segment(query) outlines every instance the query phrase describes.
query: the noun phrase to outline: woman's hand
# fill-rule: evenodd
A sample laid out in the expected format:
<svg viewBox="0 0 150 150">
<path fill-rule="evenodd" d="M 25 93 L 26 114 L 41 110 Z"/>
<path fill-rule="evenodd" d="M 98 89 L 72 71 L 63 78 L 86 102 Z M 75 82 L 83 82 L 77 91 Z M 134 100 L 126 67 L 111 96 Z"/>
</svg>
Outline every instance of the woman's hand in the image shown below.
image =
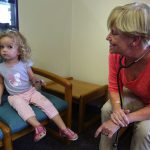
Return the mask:
<svg viewBox="0 0 150 150">
<path fill-rule="evenodd" d="M 115 132 L 116 134 L 116 132 L 120 127 L 113 122 L 112 120 L 107 120 L 109 121 L 104 122 L 97 130 L 95 133 L 95 137 L 98 137 L 99 134 L 102 134 L 108 136 L 110 139 L 112 137 Z"/>
<path fill-rule="evenodd" d="M 115 109 L 111 115 L 111 120 L 117 125 L 121 127 L 125 127 L 128 126 L 129 122 L 128 118 L 126 114 L 129 114 L 131 112 L 129 110 L 117 109 L 116 111 Z"/>
</svg>

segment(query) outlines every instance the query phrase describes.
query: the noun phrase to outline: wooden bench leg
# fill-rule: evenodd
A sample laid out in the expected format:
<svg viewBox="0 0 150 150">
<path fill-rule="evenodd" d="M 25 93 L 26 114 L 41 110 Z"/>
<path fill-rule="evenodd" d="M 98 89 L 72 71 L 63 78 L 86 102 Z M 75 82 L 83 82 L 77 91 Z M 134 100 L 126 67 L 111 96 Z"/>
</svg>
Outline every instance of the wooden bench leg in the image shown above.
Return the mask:
<svg viewBox="0 0 150 150">
<path fill-rule="evenodd" d="M 13 146 L 10 133 L 5 133 L 5 136 L 3 141 L 4 145 L 4 149 L 7 150 L 13 150 Z"/>
<path fill-rule="evenodd" d="M 3 141 L 3 145 L 5 150 L 13 150 L 13 146 L 12 141 L 10 128 L 6 125 L 4 123 L 0 122 L 0 127 L 4 135 Z"/>
<path fill-rule="evenodd" d="M 78 133 L 82 132 L 83 130 L 83 124 L 85 120 L 84 121 L 85 117 L 84 119 L 85 113 L 85 105 L 84 100 L 82 97 L 79 103 L 79 108 L 78 121 Z"/>
</svg>

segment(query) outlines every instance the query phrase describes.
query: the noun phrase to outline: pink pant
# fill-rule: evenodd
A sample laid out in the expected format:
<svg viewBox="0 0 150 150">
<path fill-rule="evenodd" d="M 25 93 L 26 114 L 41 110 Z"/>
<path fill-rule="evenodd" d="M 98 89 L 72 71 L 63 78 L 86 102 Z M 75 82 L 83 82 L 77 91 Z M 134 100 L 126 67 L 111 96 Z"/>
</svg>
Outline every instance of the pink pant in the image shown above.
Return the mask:
<svg viewBox="0 0 150 150">
<path fill-rule="evenodd" d="M 58 112 L 52 103 L 44 96 L 33 87 L 34 88 L 32 88 L 28 91 L 22 94 L 15 95 L 11 96 L 8 97 L 9 104 L 16 110 L 23 120 L 25 120 L 25 121 L 31 117 L 35 116 L 35 114 L 30 105 L 28 104 L 32 104 L 40 108 L 50 119 L 57 115 L 58 113 Z"/>
</svg>

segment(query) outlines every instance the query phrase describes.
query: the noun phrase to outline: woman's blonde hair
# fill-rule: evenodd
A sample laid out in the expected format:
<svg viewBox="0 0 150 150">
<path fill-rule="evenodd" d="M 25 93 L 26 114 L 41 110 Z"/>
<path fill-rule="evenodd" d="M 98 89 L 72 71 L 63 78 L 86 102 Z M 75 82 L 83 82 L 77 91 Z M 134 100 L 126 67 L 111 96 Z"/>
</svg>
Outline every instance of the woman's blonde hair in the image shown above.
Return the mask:
<svg viewBox="0 0 150 150">
<path fill-rule="evenodd" d="M 140 36 L 142 37 L 142 41 L 143 47 L 146 47 L 150 45 L 150 7 L 148 4 L 140 3 L 133 3 L 129 4 L 122 6 L 115 7 L 110 14 L 108 18 L 107 25 L 109 30 L 110 29 L 114 28 L 116 29 L 122 33 L 128 36 L 134 37 L 135 36 Z"/>
<path fill-rule="evenodd" d="M 3 32 L 0 34 L 0 40 L 4 37 L 8 37 L 12 39 L 15 45 L 16 44 L 18 46 L 18 50 L 20 54 L 19 56 L 19 60 L 26 61 L 30 59 L 31 55 L 31 50 L 25 38 L 19 31 L 15 30 L 7 30 Z"/>
</svg>

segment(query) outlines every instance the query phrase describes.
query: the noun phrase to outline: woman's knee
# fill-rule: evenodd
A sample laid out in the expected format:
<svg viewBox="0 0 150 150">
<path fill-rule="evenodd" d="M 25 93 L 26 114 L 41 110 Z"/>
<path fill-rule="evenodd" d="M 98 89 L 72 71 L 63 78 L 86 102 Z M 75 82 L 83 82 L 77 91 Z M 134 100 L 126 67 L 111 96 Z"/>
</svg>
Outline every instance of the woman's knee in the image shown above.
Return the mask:
<svg viewBox="0 0 150 150">
<path fill-rule="evenodd" d="M 150 146 L 149 142 L 150 140 L 150 120 L 144 120 L 146 121 L 142 121 L 134 124 L 133 136 L 132 139 L 131 144 L 131 148 L 129 149 L 138 150 L 148 150 Z"/>
<path fill-rule="evenodd" d="M 101 110 L 102 114 L 106 114 L 109 113 L 109 115 L 112 111 L 112 107 L 109 99 L 103 106 Z"/>
<path fill-rule="evenodd" d="M 135 125 L 134 133 L 136 137 L 138 137 L 142 139 L 146 139 L 149 138 L 150 134 L 150 121 L 148 120 L 140 122 Z"/>
<path fill-rule="evenodd" d="M 112 107 L 109 99 L 103 106 L 101 110 L 101 116 L 102 122 L 103 122 L 109 119 L 112 112 Z"/>
</svg>

